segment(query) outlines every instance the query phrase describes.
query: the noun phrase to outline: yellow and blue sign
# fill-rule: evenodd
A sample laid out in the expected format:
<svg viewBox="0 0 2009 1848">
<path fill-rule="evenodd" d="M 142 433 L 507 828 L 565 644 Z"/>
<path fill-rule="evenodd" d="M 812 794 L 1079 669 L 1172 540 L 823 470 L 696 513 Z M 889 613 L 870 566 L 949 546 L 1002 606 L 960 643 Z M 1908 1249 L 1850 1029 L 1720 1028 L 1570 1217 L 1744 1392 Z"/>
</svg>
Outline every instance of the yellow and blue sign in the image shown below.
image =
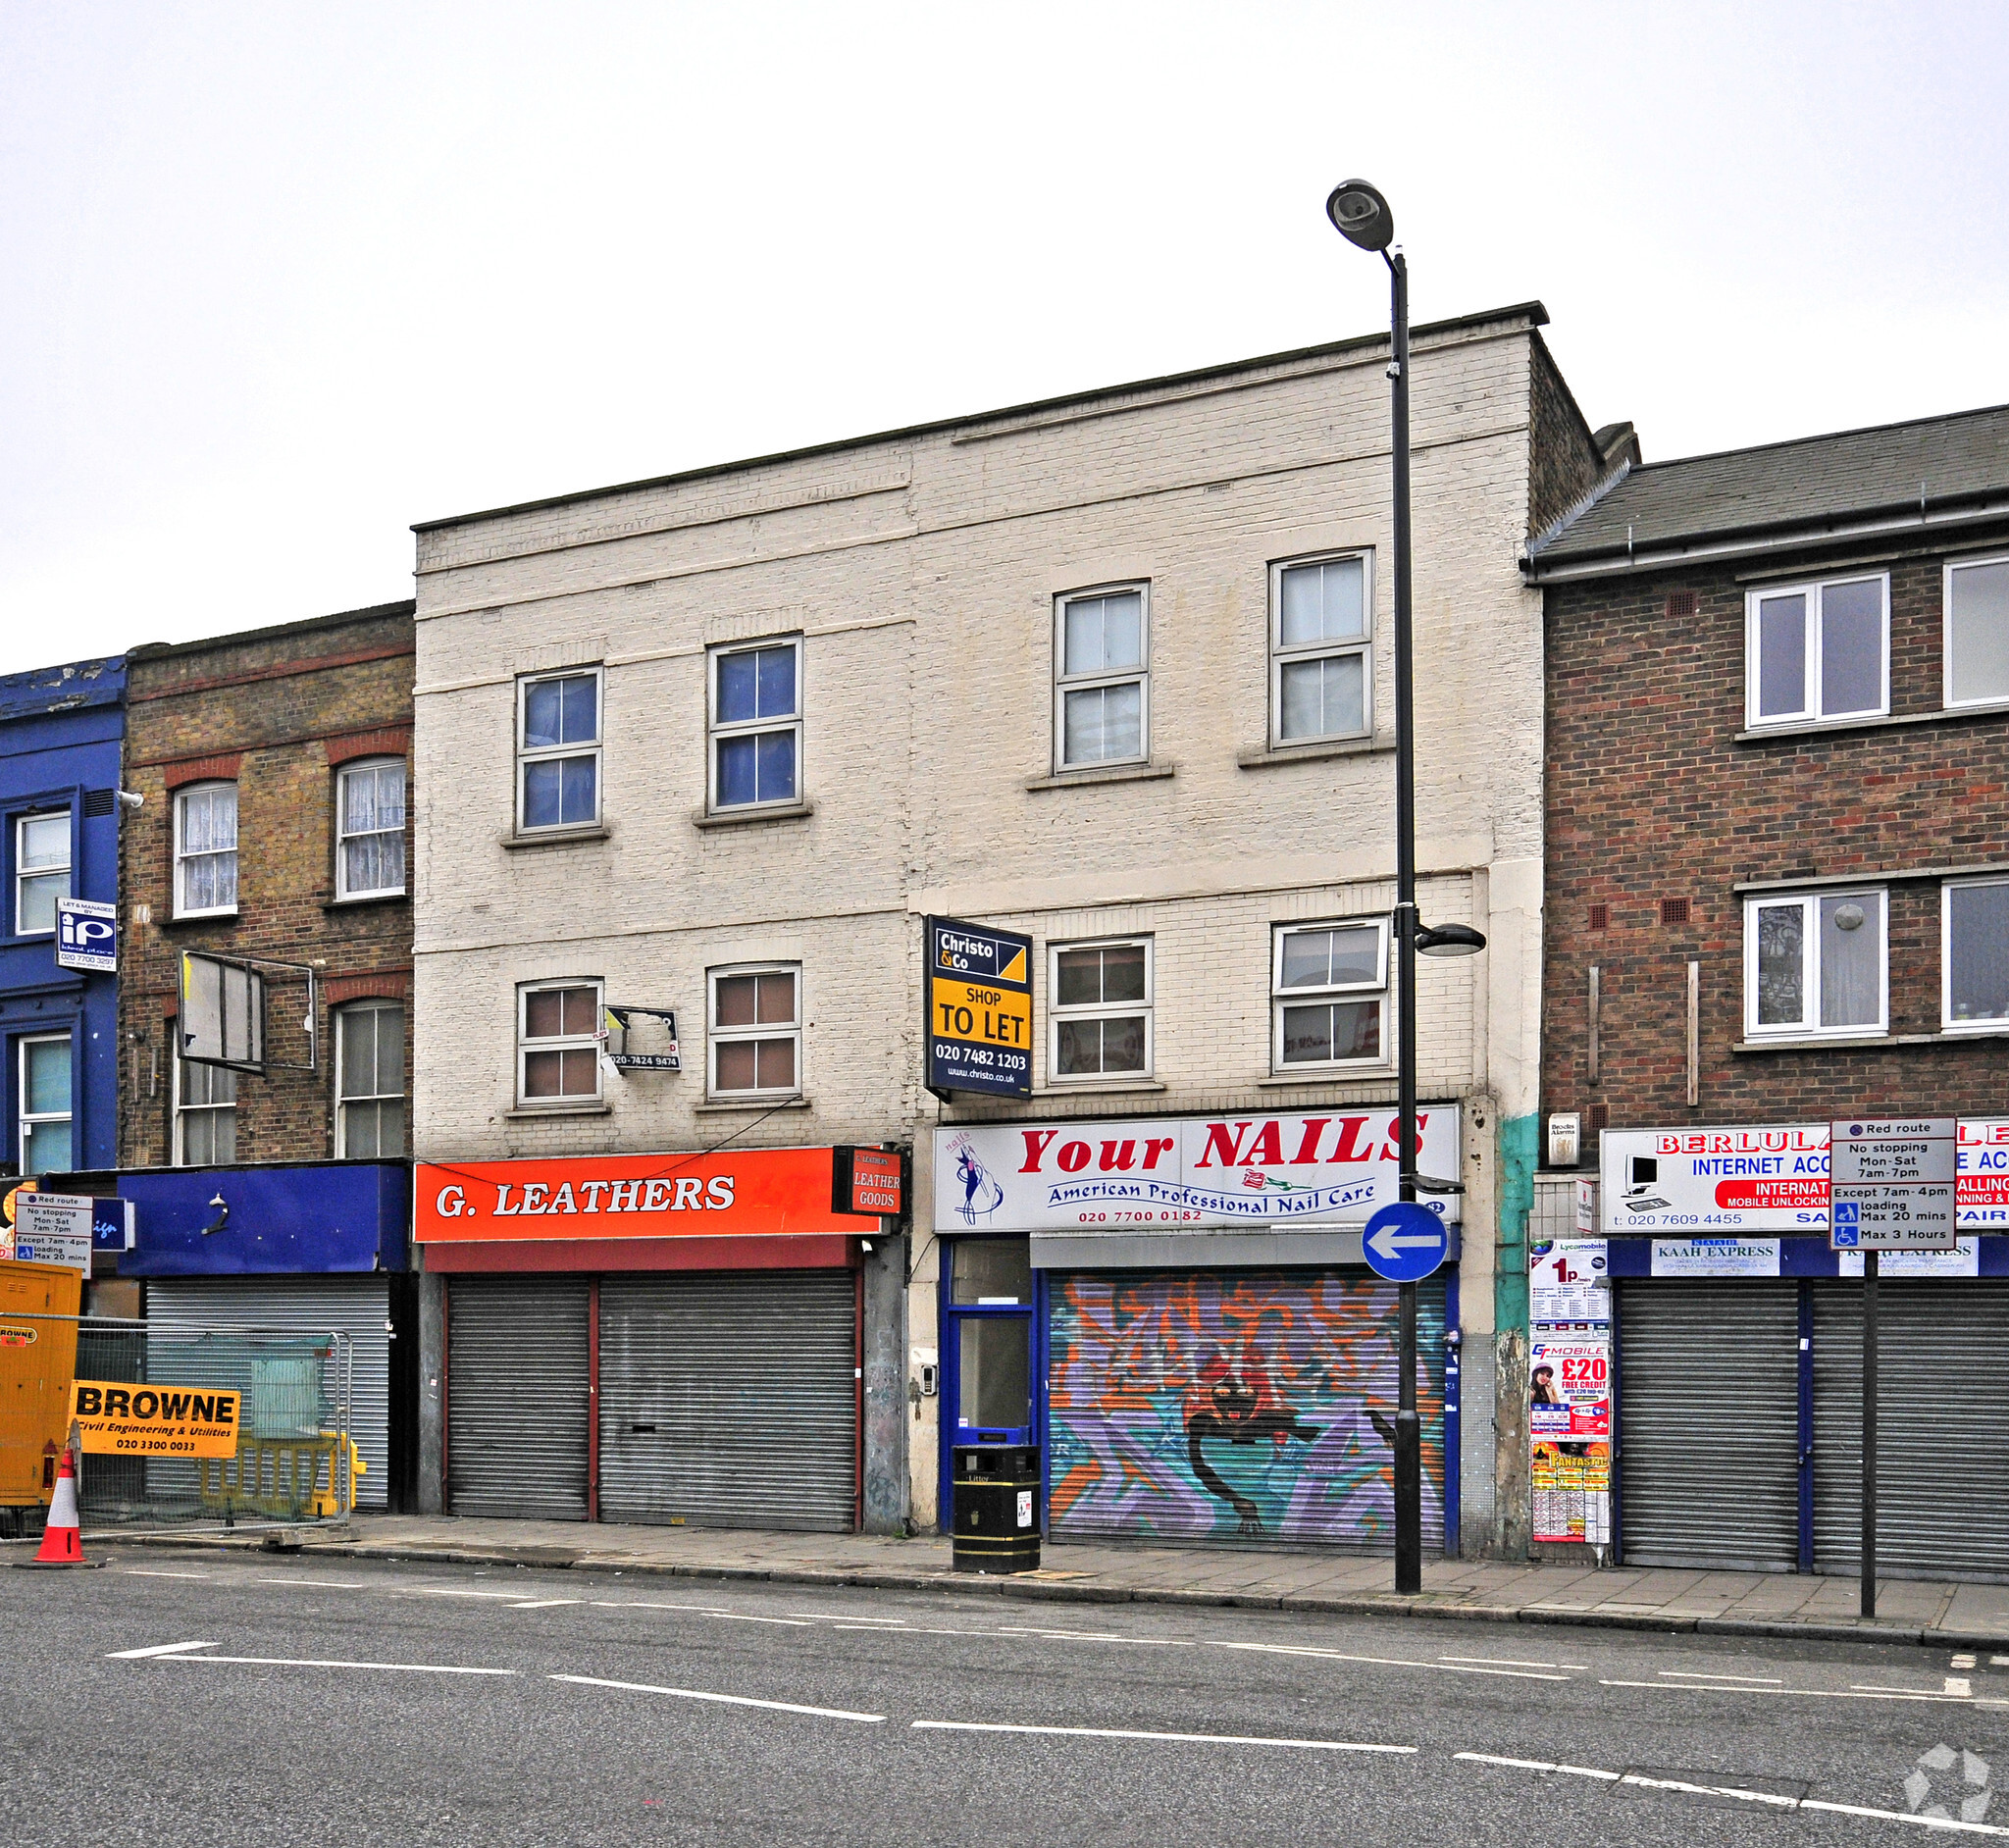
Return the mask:
<svg viewBox="0 0 2009 1848">
<path fill-rule="evenodd" d="M 938 1095 L 956 1090 L 995 1097 L 1025 1098 L 1032 1093 L 1032 940 L 1021 935 L 953 919 L 926 918 L 923 995 L 927 1087 Z"/>
</svg>

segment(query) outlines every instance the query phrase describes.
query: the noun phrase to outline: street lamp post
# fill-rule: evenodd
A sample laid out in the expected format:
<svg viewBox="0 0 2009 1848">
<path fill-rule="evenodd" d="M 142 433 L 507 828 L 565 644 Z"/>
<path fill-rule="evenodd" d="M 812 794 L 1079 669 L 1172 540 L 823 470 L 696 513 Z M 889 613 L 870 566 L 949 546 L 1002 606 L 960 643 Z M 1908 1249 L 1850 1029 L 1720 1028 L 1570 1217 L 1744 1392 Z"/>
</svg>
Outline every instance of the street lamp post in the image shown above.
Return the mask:
<svg viewBox="0 0 2009 1848">
<path fill-rule="evenodd" d="M 1393 562 L 1397 896 L 1392 924 L 1397 957 L 1398 1148 L 1399 1199 L 1414 1203 L 1418 1192 L 1417 1106 L 1416 954 L 1449 956 L 1476 953 L 1486 939 L 1468 926 L 1419 927 L 1416 900 L 1411 533 L 1408 275 L 1404 254 L 1393 249 L 1393 213 L 1379 191 L 1365 180 L 1349 180 L 1334 189 L 1326 201 L 1327 218 L 1351 243 L 1382 255 L 1391 277 Z M 1421 1589 L 1421 1447 L 1417 1396 L 1417 1284 L 1405 1281 L 1399 1287 L 1399 1386 L 1394 1447 L 1395 1590 L 1413 1596 Z M 1458 1182 L 1424 1182 L 1430 1192 L 1463 1191 Z"/>
</svg>

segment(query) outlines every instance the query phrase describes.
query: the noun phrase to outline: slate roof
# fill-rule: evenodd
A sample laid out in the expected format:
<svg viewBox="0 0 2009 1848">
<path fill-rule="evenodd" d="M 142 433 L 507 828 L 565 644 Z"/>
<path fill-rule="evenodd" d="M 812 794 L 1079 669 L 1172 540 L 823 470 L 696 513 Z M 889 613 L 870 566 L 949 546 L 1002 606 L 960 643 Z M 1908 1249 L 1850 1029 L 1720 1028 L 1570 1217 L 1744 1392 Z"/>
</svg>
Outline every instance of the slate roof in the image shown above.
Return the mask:
<svg viewBox="0 0 2009 1848">
<path fill-rule="evenodd" d="M 0 721 L 36 716 L 93 706 L 116 704 L 123 698 L 125 680 L 125 656 L 112 656 L 0 676 Z"/>
<path fill-rule="evenodd" d="M 1634 467 L 1529 545 L 1529 570 L 1537 578 L 1553 567 L 1716 540 L 1790 541 L 1874 519 L 1920 513 L 1922 495 L 1932 519 L 2009 499 L 2009 405 Z"/>
</svg>

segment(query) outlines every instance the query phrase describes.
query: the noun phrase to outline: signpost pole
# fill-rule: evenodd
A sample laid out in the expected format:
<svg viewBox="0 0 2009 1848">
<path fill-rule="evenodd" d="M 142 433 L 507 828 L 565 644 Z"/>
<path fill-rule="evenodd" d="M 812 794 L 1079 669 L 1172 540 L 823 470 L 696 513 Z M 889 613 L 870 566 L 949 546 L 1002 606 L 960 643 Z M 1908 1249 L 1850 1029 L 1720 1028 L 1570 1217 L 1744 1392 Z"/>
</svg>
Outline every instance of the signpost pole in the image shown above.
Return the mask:
<svg viewBox="0 0 2009 1848">
<path fill-rule="evenodd" d="M 1873 1246 L 1863 1251 L 1862 1360 L 1861 1616 L 1873 1619 L 1877 1614 L 1877 1497 L 1879 1328 L 1879 1250 Z"/>
</svg>

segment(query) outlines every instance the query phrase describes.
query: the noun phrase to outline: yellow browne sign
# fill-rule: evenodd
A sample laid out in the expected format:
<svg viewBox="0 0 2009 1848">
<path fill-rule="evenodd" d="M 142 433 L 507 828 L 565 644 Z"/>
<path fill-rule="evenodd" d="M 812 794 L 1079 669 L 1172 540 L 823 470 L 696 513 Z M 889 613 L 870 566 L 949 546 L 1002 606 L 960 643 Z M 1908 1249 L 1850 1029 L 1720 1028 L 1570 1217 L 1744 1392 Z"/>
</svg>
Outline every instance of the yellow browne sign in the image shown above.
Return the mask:
<svg viewBox="0 0 2009 1848">
<path fill-rule="evenodd" d="M 240 1395 L 237 1391 L 135 1383 L 77 1380 L 73 1387 L 72 1413 L 85 1453 L 190 1458 L 228 1458 L 236 1455 Z"/>
</svg>

